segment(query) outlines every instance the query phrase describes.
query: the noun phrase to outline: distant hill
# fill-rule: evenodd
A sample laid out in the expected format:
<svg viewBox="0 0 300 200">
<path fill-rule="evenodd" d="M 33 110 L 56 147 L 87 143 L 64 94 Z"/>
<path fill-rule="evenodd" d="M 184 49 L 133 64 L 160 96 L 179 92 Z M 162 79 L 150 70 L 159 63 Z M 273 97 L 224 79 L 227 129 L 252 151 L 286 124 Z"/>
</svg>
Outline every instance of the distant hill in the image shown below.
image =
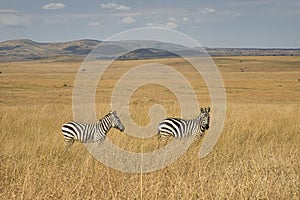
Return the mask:
<svg viewBox="0 0 300 200">
<path fill-rule="evenodd" d="M 66 56 L 70 58 L 84 59 L 91 51 L 101 43 L 101 41 L 95 40 L 79 40 L 67 42 L 41 43 L 26 39 L 19 40 L 13 40 L 5 41 L 0 43 L 0 62 L 13 61 L 24 61 L 44 59 L 60 57 Z M 119 56 L 118 59 L 145 59 L 158 58 L 177 57 L 178 55 L 185 56 L 197 56 L 203 52 L 202 49 L 196 48 L 195 49 L 189 48 L 175 44 L 158 42 L 159 41 L 133 41 L 109 42 L 102 43 L 103 47 L 92 52 L 97 56 L 97 59 L 104 59 Z M 211 56 L 247 56 L 245 55 L 254 56 L 300 56 L 300 49 L 268 49 L 246 48 L 204 48 Z M 138 48 L 123 55 L 124 50 L 134 48 L 132 47 Z M 144 48 L 150 46 L 152 48 Z"/>
<path fill-rule="evenodd" d="M 60 56 L 85 56 L 95 47 L 100 44 L 100 41 L 94 40 L 82 40 L 67 42 L 44 43 L 40 43 L 36 42 L 26 39 L 16 40 L 5 41 L 0 43 L 0 61 L 22 61 L 42 59 L 55 57 Z"/>
</svg>

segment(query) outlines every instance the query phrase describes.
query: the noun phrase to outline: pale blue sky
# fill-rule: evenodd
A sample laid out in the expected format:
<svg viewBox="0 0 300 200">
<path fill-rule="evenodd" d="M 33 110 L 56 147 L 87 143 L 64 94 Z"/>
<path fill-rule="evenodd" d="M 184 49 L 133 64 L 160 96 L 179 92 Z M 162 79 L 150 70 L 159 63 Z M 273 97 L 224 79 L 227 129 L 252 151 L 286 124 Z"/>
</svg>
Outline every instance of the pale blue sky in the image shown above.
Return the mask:
<svg viewBox="0 0 300 200">
<path fill-rule="evenodd" d="M 79 39 L 92 39 L 103 40 L 122 31 L 130 29 L 151 26 L 156 26 L 168 28 L 176 30 L 188 35 L 197 41 L 202 45 L 210 47 L 248 47 L 271 48 L 300 48 L 300 0 L 223 0 L 188 0 L 184 1 L 174 0 L 154 0 L 148 1 L 142 0 L 138 1 L 128 0 L 123 1 L 117 0 L 109 0 L 105 1 L 99 0 L 54 0 L 4 0 L 0 2 L 0 41 L 15 39 L 31 39 L 40 42 L 69 41 Z"/>
</svg>

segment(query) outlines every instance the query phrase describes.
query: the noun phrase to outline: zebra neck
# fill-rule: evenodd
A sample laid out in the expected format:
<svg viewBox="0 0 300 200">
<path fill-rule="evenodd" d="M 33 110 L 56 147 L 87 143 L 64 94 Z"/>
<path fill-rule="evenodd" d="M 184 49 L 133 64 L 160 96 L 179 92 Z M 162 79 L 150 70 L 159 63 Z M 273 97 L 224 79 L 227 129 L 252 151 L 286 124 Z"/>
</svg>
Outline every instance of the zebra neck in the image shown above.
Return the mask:
<svg viewBox="0 0 300 200">
<path fill-rule="evenodd" d="M 202 120 L 203 120 L 201 116 L 199 115 L 197 118 L 197 123 L 199 124 L 198 128 L 201 132 L 202 133 L 206 132 L 205 131 L 205 126 L 203 124 Z"/>
<path fill-rule="evenodd" d="M 187 124 L 187 129 L 189 134 L 192 134 L 196 132 L 200 129 L 199 124 L 198 126 L 199 120 L 196 118 L 193 119 L 185 120 Z"/>
<path fill-rule="evenodd" d="M 205 132 L 205 129 L 202 123 L 201 124 L 202 119 L 200 115 L 194 119 L 194 121 L 197 125 L 197 129 L 200 130 L 201 133 Z"/>
<path fill-rule="evenodd" d="M 112 125 L 111 121 L 111 117 L 110 115 L 106 115 L 104 118 L 100 119 L 100 121 L 98 123 L 98 129 L 100 129 L 103 134 L 104 132 L 105 136 L 107 132 L 111 129 Z"/>
</svg>

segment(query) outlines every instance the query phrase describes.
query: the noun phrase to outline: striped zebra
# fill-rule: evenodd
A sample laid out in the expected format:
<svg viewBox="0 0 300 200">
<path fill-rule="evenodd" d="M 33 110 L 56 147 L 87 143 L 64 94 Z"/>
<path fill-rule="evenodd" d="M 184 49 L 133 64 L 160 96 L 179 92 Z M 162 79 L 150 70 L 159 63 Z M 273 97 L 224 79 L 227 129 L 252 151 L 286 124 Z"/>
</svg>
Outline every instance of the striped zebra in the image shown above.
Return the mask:
<svg viewBox="0 0 300 200">
<path fill-rule="evenodd" d="M 209 111 L 210 113 L 210 107 L 206 108 L 201 108 L 201 112 L 196 118 L 192 119 L 169 118 L 167 118 L 161 121 L 158 127 L 158 136 L 164 140 L 169 137 L 180 138 L 186 137 L 195 134 L 201 136 L 204 134 L 205 130 L 209 129 L 210 116 Z"/>
<path fill-rule="evenodd" d="M 67 149 L 71 148 L 75 140 L 76 140 L 83 143 L 88 143 L 93 142 L 100 143 L 105 139 L 106 135 L 108 132 L 112 127 L 117 129 L 123 132 L 125 128 L 124 127 L 121 121 L 117 115 L 116 111 L 111 111 L 113 112 L 110 112 L 97 122 L 95 123 L 90 124 L 80 123 L 73 121 L 68 122 L 70 123 L 65 123 L 62 127 L 62 133 L 64 137 L 65 144 Z"/>
</svg>

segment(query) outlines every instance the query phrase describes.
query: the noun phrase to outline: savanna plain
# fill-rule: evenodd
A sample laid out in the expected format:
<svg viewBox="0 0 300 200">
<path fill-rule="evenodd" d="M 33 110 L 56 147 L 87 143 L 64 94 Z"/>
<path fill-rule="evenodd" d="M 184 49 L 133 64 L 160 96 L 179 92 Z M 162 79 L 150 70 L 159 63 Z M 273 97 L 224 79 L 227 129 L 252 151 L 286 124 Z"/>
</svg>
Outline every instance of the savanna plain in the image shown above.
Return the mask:
<svg viewBox="0 0 300 200">
<path fill-rule="evenodd" d="M 212 57 L 220 72 L 224 82 L 227 99 L 226 119 L 222 133 L 212 152 L 202 159 L 197 156 L 204 138 L 196 138 L 186 152 L 177 160 L 165 168 L 149 173 L 126 173 L 110 168 L 95 159 L 81 143 L 76 142 L 70 150 L 66 152 L 61 131 L 62 124 L 72 119 L 72 94 L 75 78 L 82 61 L 67 61 L 63 59 L 53 59 L 25 62 L 0 62 L 0 108 L 1 112 L 0 123 L 1 128 L 0 139 L 0 199 L 296 199 L 300 198 L 299 182 L 300 165 L 300 57 L 280 57 L 266 56 L 248 57 Z M 185 76 L 194 89 L 201 107 L 211 106 L 210 96 L 204 81 L 182 58 L 167 59 L 114 61 L 99 82 L 96 93 L 96 110 L 99 118 L 103 116 L 111 109 L 110 98 L 117 80 L 133 66 L 154 62 L 171 66 Z M 154 84 L 147 84 L 135 91 L 130 100 L 130 113 L 137 124 L 146 125 L 151 122 L 148 116 L 149 108 L 155 104 L 161 104 L 166 110 L 167 116 L 180 116 L 179 102 L 170 89 Z M 141 139 L 133 138 L 116 130 L 111 130 L 108 134 L 108 139 L 125 150 L 136 152 L 149 152 L 157 149 L 157 138 Z M 206 134 L 211 134 L 209 130 Z"/>
</svg>

